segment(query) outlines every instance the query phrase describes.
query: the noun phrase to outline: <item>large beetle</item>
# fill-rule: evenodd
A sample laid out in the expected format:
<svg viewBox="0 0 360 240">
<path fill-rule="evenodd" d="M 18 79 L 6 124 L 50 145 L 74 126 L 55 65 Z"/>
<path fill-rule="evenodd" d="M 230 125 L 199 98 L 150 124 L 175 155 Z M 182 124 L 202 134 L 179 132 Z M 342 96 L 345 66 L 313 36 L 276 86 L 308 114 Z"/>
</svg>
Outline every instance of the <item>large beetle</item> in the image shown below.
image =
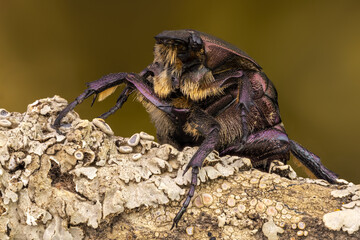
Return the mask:
<svg viewBox="0 0 360 240">
<path fill-rule="evenodd" d="M 143 104 L 150 115 L 157 129 L 157 138 L 160 143 L 168 143 L 179 149 L 189 146 L 200 146 L 188 164 L 185 172 L 192 167 L 192 175 L 190 188 L 182 207 L 174 219 L 172 228 L 177 225 L 193 197 L 197 183 L 197 176 L 205 158 L 211 151 L 216 150 L 222 155 L 228 154 L 247 157 L 252 160 L 253 166 L 267 170 L 272 160 L 279 160 L 285 163 L 289 160 L 291 152 L 317 177 L 333 183 L 337 183 L 337 176 L 321 164 L 319 157 L 288 138 L 281 120 L 277 100 L 277 93 L 274 86 L 256 62 L 244 52 L 229 43 L 204 33 L 193 30 L 178 30 L 174 31 L 165 31 L 155 36 L 156 42 L 154 49 L 154 61 L 139 74 L 133 73 L 116 73 L 107 75 L 96 81 L 88 83 L 88 88 L 62 111 L 54 122 L 54 126 L 58 129 L 62 118 L 78 104 L 87 98 L 94 94 L 101 100 L 111 94 L 118 85 L 126 84 L 114 107 L 99 117 L 104 119 L 118 110 L 132 93 L 138 93 L 137 98 Z"/>
</svg>

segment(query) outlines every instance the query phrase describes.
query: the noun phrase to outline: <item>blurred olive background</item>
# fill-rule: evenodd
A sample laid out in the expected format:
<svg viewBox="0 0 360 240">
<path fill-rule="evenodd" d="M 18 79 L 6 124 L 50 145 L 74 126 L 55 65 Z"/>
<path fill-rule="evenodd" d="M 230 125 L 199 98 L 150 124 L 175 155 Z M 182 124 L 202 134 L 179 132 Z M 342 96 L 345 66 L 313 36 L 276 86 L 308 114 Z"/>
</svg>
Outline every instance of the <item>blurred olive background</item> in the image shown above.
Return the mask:
<svg viewBox="0 0 360 240">
<path fill-rule="evenodd" d="M 24 112 L 28 104 L 37 99 L 59 95 L 71 101 L 85 89 L 85 82 L 93 81 L 110 72 L 139 72 L 152 61 L 153 36 L 164 30 L 191 28 L 209 33 L 232 43 L 245 51 L 257 61 L 277 87 L 282 118 L 290 136 L 321 157 L 324 164 L 347 180 L 359 183 L 360 162 L 359 155 L 360 115 L 359 111 L 360 95 L 360 1 L 154 1 L 36 1 L 0 0 L 0 106 L 10 111 Z M 142 106 L 131 99 L 123 108 L 107 120 L 117 135 L 129 136 L 142 130 L 155 135 L 155 130 Z M 82 117 L 91 119 L 108 110 L 116 101 L 119 89 L 116 94 L 90 108 L 90 99 L 76 108 Z"/>
</svg>

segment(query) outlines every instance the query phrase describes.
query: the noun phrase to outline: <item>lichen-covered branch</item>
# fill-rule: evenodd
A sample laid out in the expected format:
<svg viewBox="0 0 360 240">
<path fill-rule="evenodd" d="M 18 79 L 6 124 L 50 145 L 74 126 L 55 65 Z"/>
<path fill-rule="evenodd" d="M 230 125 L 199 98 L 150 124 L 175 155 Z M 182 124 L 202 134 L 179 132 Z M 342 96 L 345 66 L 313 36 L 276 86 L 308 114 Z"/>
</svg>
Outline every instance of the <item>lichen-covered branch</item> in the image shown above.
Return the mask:
<svg viewBox="0 0 360 240">
<path fill-rule="evenodd" d="M 70 112 L 63 120 L 62 134 L 57 133 L 51 126 L 58 112 L 66 106 L 67 102 L 62 98 L 56 97 L 39 100 L 29 105 L 26 113 L 12 113 L 0 108 L 0 189 L 1 193 L 0 210 L 0 239 L 212 239 L 360 239 L 360 185 L 349 184 L 341 185 L 331 185 L 324 181 L 298 178 L 289 166 L 274 166 L 273 170 L 290 178 L 285 178 L 273 173 L 269 174 L 252 168 L 250 160 L 232 156 L 219 157 L 215 152 L 209 155 L 199 174 L 199 182 L 194 199 L 180 223 L 178 228 L 170 231 L 172 220 L 178 210 L 187 190 L 190 179 L 190 171 L 183 176 L 184 168 L 197 148 L 186 148 L 181 152 L 169 145 L 160 145 L 154 141 L 154 137 L 142 132 L 127 138 L 114 136 L 110 127 L 99 119 L 83 120 L 74 112 Z"/>
</svg>

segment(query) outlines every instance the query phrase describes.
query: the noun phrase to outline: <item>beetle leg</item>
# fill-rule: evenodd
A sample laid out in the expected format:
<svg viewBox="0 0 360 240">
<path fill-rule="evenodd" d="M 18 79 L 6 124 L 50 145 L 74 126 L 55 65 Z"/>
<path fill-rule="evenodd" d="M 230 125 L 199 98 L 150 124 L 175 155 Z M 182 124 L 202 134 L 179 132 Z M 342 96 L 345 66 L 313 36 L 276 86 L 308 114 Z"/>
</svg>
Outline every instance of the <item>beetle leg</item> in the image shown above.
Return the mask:
<svg viewBox="0 0 360 240">
<path fill-rule="evenodd" d="M 170 103 L 157 97 L 152 88 L 147 83 L 144 78 L 149 72 L 144 70 L 141 74 L 144 74 L 144 76 L 138 74 L 132 73 L 117 73 L 109 74 L 95 81 L 91 82 L 87 84 L 88 88 L 86 90 L 64 109 L 59 114 L 54 123 L 54 128 L 58 130 L 62 119 L 69 112 L 75 108 L 79 104 L 84 100 L 94 94 L 98 94 L 112 87 L 114 87 L 125 82 L 128 86 L 128 88 L 132 89 L 136 88 L 147 100 L 156 106 L 156 107 L 165 112 L 174 119 L 177 119 L 179 116 L 183 118 L 188 114 L 189 110 L 185 109 L 176 109 L 172 107 Z M 117 110 L 126 101 L 127 95 L 131 95 L 130 90 L 125 90 L 124 95 L 120 95 L 117 105 L 108 112 L 102 115 L 101 117 L 105 118 Z"/>
<path fill-rule="evenodd" d="M 249 130 L 247 120 L 247 116 L 250 112 L 251 107 L 255 104 L 254 103 L 250 95 L 251 91 L 250 81 L 246 74 L 245 74 L 240 78 L 239 79 L 239 85 L 238 92 L 236 100 L 240 109 L 241 123 L 242 133 L 241 142 L 241 146 L 244 146 L 249 135 Z"/>
<path fill-rule="evenodd" d="M 218 116 L 230 107 L 236 102 L 236 98 L 229 94 L 225 95 L 217 101 L 216 101 L 205 109 L 206 112 L 210 115 L 214 117 L 216 117 Z"/>
<path fill-rule="evenodd" d="M 64 117 L 79 104 L 84 100 L 94 94 L 98 94 L 103 91 L 109 88 L 113 87 L 122 83 L 127 73 L 117 73 L 113 74 L 109 74 L 95 81 L 91 82 L 87 84 L 88 88 L 79 96 L 64 109 L 62 110 L 54 122 L 54 127 L 58 132 L 58 127 L 59 129 L 62 118 Z"/>
<path fill-rule="evenodd" d="M 219 132 L 220 128 L 219 125 L 214 118 L 204 111 L 197 108 L 189 115 L 189 122 L 192 127 L 199 131 L 201 135 L 205 137 L 205 138 L 199 148 L 195 153 L 184 170 L 184 174 L 188 171 L 191 166 L 192 169 L 191 184 L 185 200 L 180 210 L 177 214 L 173 221 L 172 228 L 177 225 L 182 216 L 185 212 L 194 194 L 197 181 L 197 176 L 202 165 L 207 155 L 213 151 L 219 140 Z"/>
<path fill-rule="evenodd" d="M 123 104 L 127 101 L 127 99 L 134 91 L 134 89 L 128 86 L 126 86 L 123 91 L 120 95 L 114 107 L 113 107 L 108 111 L 102 114 L 99 118 L 105 119 L 114 113 L 119 109 L 121 108 Z"/>
<path fill-rule="evenodd" d="M 175 121 L 179 118 L 184 118 L 188 117 L 189 109 L 184 109 L 174 108 L 171 103 L 159 98 L 155 93 L 151 87 L 145 82 L 143 78 L 136 74 L 129 74 L 126 79 L 128 82 L 132 83 L 135 87 L 145 98 L 159 109 L 166 113 Z"/>
<path fill-rule="evenodd" d="M 239 143 L 236 143 L 220 152 L 220 155 L 233 154 L 240 156 L 247 157 L 251 159 L 254 167 L 264 164 L 266 170 L 268 164 L 272 160 L 276 159 L 285 162 L 289 159 L 290 155 L 289 154 L 290 149 L 289 140 L 286 134 L 275 127 L 270 129 L 265 130 L 254 133 L 248 136 L 244 145 L 239 147 Z"/>
<path fill-rule="evenodd" d="M 67 113 L 74 109 L 74 108 L 84 100 L 89 97 L 93 94 L 95 93 L 95 91 L 87 89 L 85 92 L 80 95 L 72 102 L 65 107 L 59 114 L 54 122 L 53 126 L 60 135 L 62 133 L 58 130 L 60 126 L 61 119 L 67 115 Z"/>
<path fill-rule="evenodd" d="M 338 176 L 333 172 L 328 169 L 321 163 L 320 158 L 311 152 L 306 149 L 296 142 L 292 140 L 290 140 L 290 149 L 293 155 L 313 173 L 316 177 L 327 180 L 330 183 L 337 183 Z"/>
<path fill-rule="evenodd" d="M 245 147 L 244 146 L 248 138 L 249 134 L 249 130 L 247 120 L 247 110 L 246 112 L 245 108 L 243 104 L 241 107 L 241 114 L 240 112 L 241 120 L 241 129 L 242 133 L 241 138 L 241 147 Z"/>
<path fill-rule="evenodd" d="M 172 230 L 174 227 L 175 225 L 177 228 L 178 223 L 183 215 L 186 211 L 187 208 L 190 203 L 191 199 L 193 196 L 195 192 L 195 188 L 197 184 L 197 176 L 199 172 L 199 168 L 197 167 L 193 167 L 192 170 L 191 183 L 190 188 L 187 194 L 186 200 L 184 201 L 183 205 L 180 210 L 177 214 L 173 220 L 173 222 L 172 226 L 170 230 Z"/>
<path fill-rule="evenodd" d="M 239 77 L 239 85 L 237 97 L 237 102 L 239 106 L 248 112 L 250 112 L 250 109 L 254 104 L 250 94 L 252 92 L 250 80 L 245 73 L 240 79 Z"/>
<path fill-rule="evenodd" d="M 255 103 L 255 101 L 259 101 L 264 98 L 269 101 L 272 101 L 272 98 L 266 95 L 261 98 L 257 97 L 257 99 L 253 99 L 254 89 L 251 82 L 254 79 L 250 79 L 248 75 L 244 74 L 239 80 L 239 84 L 237 96 L 236 98 L 240 109 L 241 123 L 241 127 L 242 133 L 240 146 L 244 147 L 246 143 L 249 136 L 250 132 L 248 121 L 248 117 L 252 111 L 256 111 L 260 115 L 261 119 L 265 119 L 268 120 L 268 118 L 265 114 L 272 116 L 273 112 L 270 114 L 266 112 L 266 108 L 262 108 Z M 265 122 L 264 128 L 270 128 L 276 124 L 281 121 L 280 119 L 274 123 Z M 252 77 L 254 76 L 249 76 Z M 255 89 L 256 91 L 256 86 Z"/>
<path fill-rule="evenodd" d="M 289 140 L 286 134 L 275 127 L 273 128 L 257 132 L 250 135 L 244 145 L 240 148 L 236 143 L 220 152 L 220 155 L 235 154 L 240 156 L 249 157 L 252 161 L 254 167 L 258 167 L 263 164 L 266 171 L 271 160 L 279 160 L 285 162 L 289 159 L 289 155 L 290 151 L 296 158 L 318 178 L 324 179 L 330 183 L 337 183 L 338 176 L 327 168 L 321 163 L 320 158 L 297 143 L 293 140 Z"/>
<path fill-rule="evenodd" d="M 241 146 L 243 147 L 249 135 L 249 129 L 247 121 L 247 116 L 250 111 L 250 107 L 254 104 L 251 102 L 251 98 L 249 94 L 249 92 L 250 92 L 248 88 L 249 82 L 247 78 L 244 78 L 241 83 L 239 87 L 239 91 L 237 99 L 239 102 L 241 121 L 241 134 L 242 132 L 241 139 Z"/>
<path fill-rule="evenodd" d="M 204 160 L 209 153 L 214 150 L 217 143 L 218 144 L 220 127 L 218 123 L 214 118 L 204 111 L 196 108 L 190 115 L 188 120 L 191 126 L 200 132 L 201 135 L 205 137 L 199 148 L 189 162 L 185 169 L 184 174 L 185 174 L 187 170 L 191 167 L 201 167 Z"/>
</svg>

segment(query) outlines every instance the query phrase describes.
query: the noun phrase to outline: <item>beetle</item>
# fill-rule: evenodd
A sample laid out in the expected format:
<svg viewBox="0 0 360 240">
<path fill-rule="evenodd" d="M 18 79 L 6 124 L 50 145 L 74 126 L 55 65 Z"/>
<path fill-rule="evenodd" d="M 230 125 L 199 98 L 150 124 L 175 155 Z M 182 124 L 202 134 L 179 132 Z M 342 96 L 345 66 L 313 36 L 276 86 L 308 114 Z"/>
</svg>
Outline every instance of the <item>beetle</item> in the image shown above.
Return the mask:
<svg viewBox="0 0 360 240">
<path fill-rule="evenodd" d="M 59 129 L 62 118 L 77 105 L 90 96 L 94 95 L 92 105 L 97 97 L 102 100 L 114 92 L 115 88 L 121 84 L 126 84 L 114 107 L 99 117 L 104 119 L 118 110 L 132 93 L 137 93 L 137 98 L 145 107 L 156 127 L 158 142 L 162 143 L 168 143 L 179 149 L 189 146 L 200 146 L 185 168 L 184 174 L 191 168 L 192 173 L 190 186 L 185 200 L 180 210 L 174 219 L 172 228 L 177 225 L 193 197 L 197 183 L 197 176 L 204 160 L 211 151 L 216 150 L 222 155 L 230 154 L 250 158 L 254 167 L 268 170 L 270 163 L 274 160 L 279 160 L 285 163 L 290 159 L 290 152 L 317 177 L 333 183 L 337 183 L 337 175 L 328 169 L 321 163 L 320 158 L 294 141 L 289 139 L 280 117 L 276 88 L 265 74 L 259 64 L 240 49 L 216 37 L 194 30 L 173 30 L 163 32 L 155 36 L 154 61 L 139 74 L 122 72 L 109 74 L 97 80 L 87 84 L 88 88 L 63 110 L 59 114 L 54 123 L 54 128 Z"/>
</svg>

